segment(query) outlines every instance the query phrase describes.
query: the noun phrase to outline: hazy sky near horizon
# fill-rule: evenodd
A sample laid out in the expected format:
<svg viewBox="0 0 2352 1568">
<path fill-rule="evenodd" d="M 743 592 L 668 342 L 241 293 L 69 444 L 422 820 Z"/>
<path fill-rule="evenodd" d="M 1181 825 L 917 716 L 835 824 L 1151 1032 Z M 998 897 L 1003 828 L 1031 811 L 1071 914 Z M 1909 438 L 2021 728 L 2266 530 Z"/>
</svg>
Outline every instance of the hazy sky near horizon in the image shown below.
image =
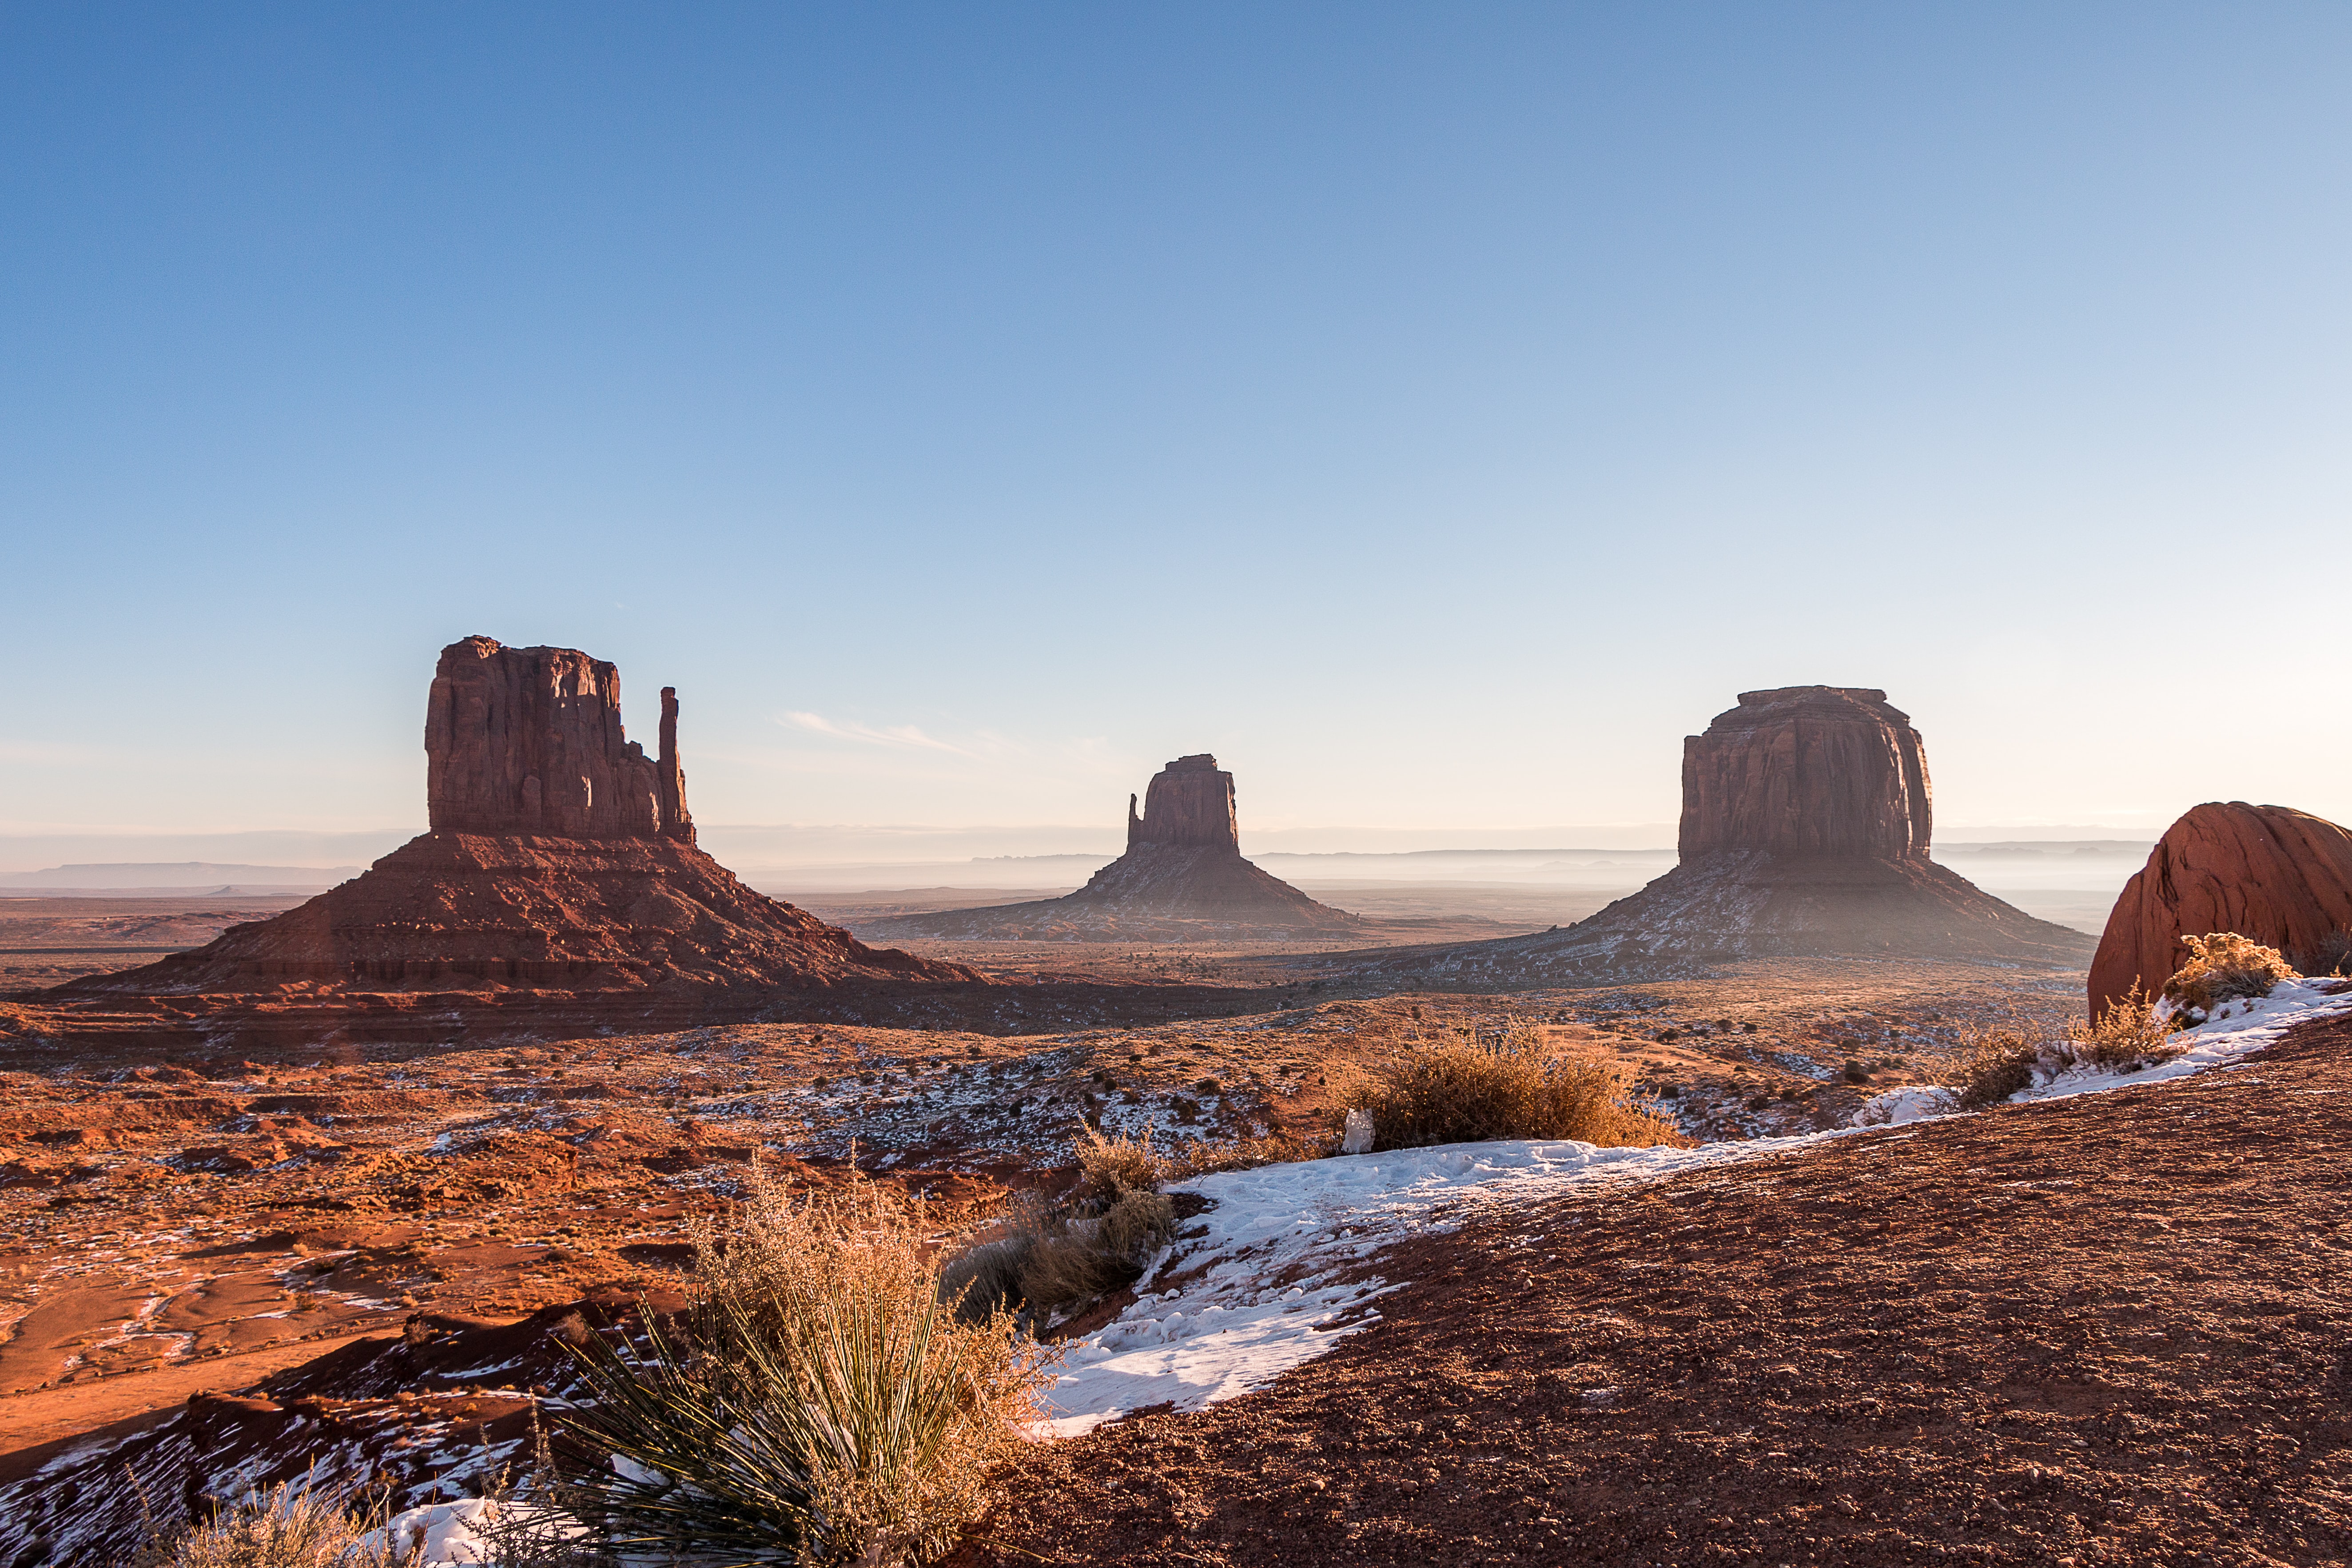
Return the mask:
<svg viewBox="0 0 2352 1568">
<path fill-rule="evenodd" d="M 1925 732 L 1941 823 L 2158 826 L 2199 799 L 2269 799 L 2352 820 L 2352 700 L 2332 579 L 2352 514 L 2352 11 L 2338 5 L 1349 5 L 10 6 L 0 30 L 0 528 L 5 531 L 0 833 L 422 826 L 424 693 L 439 647 L 467 634 L 583 647 L 621 665 L 633 732 L 650 741 L 659 686 L 680 688 L 692 805 L 708 822 L 1111 823 L 1164 760 L 1207 749 L 1237 772 L 1245 826 L 1484 827 L 1672 819 L 1682 741 L 1746 689 L 1816 681 L 1884 687 Z"/>
</svg>

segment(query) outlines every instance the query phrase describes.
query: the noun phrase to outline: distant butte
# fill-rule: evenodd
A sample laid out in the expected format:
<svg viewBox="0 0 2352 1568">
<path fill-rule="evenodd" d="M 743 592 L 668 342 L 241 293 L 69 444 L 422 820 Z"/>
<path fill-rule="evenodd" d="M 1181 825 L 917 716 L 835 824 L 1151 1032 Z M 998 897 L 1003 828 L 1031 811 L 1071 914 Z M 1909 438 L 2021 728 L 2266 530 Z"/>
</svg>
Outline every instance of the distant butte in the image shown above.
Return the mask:
<svg viewBox="0 0 2352 1568">
<path fill-rule="evenodd" d="M 1843 955 L 2084 963 L 2092 944 L 2084 934 L 2030 917 L 1930 858 L 1931 793 L 1921 736 L 1880 689 L 1804 686 L 1746 692 L 1702 734 L 1685 739 L 1678 865 L 1647 887 L 1562 931 L 1378 960 L 1375 969 L 1416 965 L 1486 983 L 1538 983 L 1547 977 L 1755 958 Z"/>
<path fill-rule="evenodd" d="M 169 1016 L 201 1016 L 205 1034 L 278 1018 L 315 1029 L 337 1015 L 353 1027 L 425 1019 L 445 1002 L 468 1016 L 488 1008 L 511 1022 L 626 1019 L 642 1026 L 740 1015 L 783 994 L 847 986 L 984 984 L 970 968 L 867 945 L 798 908 L 754 892 L 696 846 L 677 742 L 677 699 L 664 689 L 658 756 L 624 737 L 616 667 L 570 648 L 509 648 L 478 636 L 444 649 L 429 692 L 425 733 L 429 831 L 385 857 L 363 874 L 274 919 L 234 927 L 205 946 L 137 969 L 75 981 L 45 995 L 56 1003 L 142 1005 Z"/>
<path fill-rule="evenodd" d="M 963 940 L 1182 940 L 1359 934 L 1368 927 L 1359 917 L 1320 903 L 1241 857 L 1234 777 L 1206 753 L 1176 758 L 1149 783 L 1139 815 L 1133 795 L 1129 803 L 1126 851 L 1075 892 L 1056 900 L 900 917 L 877 927 L 896 936 Z"/>
</svg>

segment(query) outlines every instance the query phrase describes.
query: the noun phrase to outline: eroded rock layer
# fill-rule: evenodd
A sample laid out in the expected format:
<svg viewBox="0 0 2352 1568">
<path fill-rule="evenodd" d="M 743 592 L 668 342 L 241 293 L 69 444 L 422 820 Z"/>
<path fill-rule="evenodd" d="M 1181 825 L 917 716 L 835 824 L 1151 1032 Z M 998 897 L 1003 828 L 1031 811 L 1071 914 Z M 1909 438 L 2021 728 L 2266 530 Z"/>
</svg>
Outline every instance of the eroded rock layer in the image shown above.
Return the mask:
<svg viewBox="0 0 2352 1568">
<path fill-rule="evenodd" d="M 2280 950 L 2303 967 L 2331 968 L 2342 959 L 2345 933 L 2352 928 L 2352 832 L 2326 819 L 2284 806 L 2215 802 L 2198 805 L 2173 824 L 2153 848 L 2147 865 L 2127 882 L 2109 917 L 2091 967 L 2087 997 L 2094 1016 L 2137 987 L 2154 994 L 2188 957 L 2182 936 L 2231 931 Z"/>
</svg>

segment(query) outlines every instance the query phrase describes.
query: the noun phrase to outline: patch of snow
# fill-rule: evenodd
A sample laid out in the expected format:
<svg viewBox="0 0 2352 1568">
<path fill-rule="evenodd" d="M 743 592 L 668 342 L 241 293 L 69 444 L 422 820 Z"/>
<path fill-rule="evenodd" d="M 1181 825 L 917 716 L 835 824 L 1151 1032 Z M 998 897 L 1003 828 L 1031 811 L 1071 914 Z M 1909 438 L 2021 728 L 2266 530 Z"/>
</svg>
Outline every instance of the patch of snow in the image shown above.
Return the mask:
<svg viewBox="0 0 2352 1568">
<path fill-rule="evenodd" d="M 381 1550 L 388 1544 L 394 1558 L 404 1562 L 414 1552 L 416 1568 L 466 1568 L 496 1562 L 499 1554 L 484 1529 L 499 1524 L 499 1504 L 493 1500 L 475 1498 L 414 1508 L 393 1516 L 381 1530 L 363 1538 L 363 1549 Z M 551 1510 L 531 1510 L 523 1515 L 537 1536 L 547 1541 L 579 1539 L 589 1534 L 588 1527 Z"/>
<path fill-rule="evenodd" d="M 2179 1057 L 2133 1071 L 2087 1068 L 2062 1069 L 2053 1074 L 2036 1073 L 2036 1082 L 2011 1097 L 2014 1102 L 2032 1102 L 2177 1079 L 2213 1068 L 2228 1066 L 2276 1042 L 2290 1026 L 2352 1010 L 2352 984 L 2324 978 L 2278 983 L 2268 997 L 2223 1003 L 2205 1021 L 2172 1036 L 2173 1045 L 2185 1047 Z"/>
<path fill-rule="evenodd" d="M 1884 1092 L 1868 1098 L 1850 1119 L 1850 1125 L 1856 1128 L 1900 1125 L 1927 1118 L 1952 1114 L 1960 1109 L 1957 1090 L 1942 1085 L 1913 1085 Z"/>
<path fill-rule="evenodd" d="M 1067 1347 L 1045 1428 L 1053 1436 L 1076 1436 L 1137 1408 L 1163 1403 L 1192 1410 L 1248 1391 L 1324 1352 L 1339 1337 L 1379 1320 L 1371 1302 L 1397 1286 L 1360 1267 L 1381 1249 L 1410 1236 L 1454 1230 L 1484 1205 L 1517 1206 L 1609 1180 L 1640 1182 L 1801 1145 L 1811 1137 L 1788 1137 L 1678 1148 L 1601 1148 L 1582 1142 L 1519 1141 L 1462 1144 L 1284 1163 L 1199 1177 L 1169 1189 L 1207 1196 L 1216 1205 L 1157 1259 L 1138 1285 L 1139 1299 L 1114 1324 Z"/>
</svg>

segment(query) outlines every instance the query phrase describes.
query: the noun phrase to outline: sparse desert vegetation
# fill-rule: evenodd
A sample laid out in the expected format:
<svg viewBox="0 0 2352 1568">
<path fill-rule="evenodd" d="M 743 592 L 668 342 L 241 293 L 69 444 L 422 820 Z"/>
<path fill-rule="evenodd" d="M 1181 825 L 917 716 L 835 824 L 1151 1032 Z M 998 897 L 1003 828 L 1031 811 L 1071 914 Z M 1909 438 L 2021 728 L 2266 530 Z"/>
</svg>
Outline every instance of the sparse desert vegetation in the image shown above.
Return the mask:
<svg viewBox="0 0 2352 1568">
<path fill-rule="evenodd" d="M 935 1556 L 980 1512 L 986 1478 L 1032 1416 L 1042 1363 L 1001 1311 L 961 1316 L 945 1301 L 920 1203 L 867 1180 L 795 1194 L 755 1173 L 746 1200 L 729 1224 L 696 1226 L 693 1301 L 673 1324 L 645 1313 L 626 1350 L 591 1337 L 578 1353 L 594 1399 L 571 1424 L 589 1452 L 615 1457 L 603 1493 L 610 1544 L 636 1552 L 764 1555 L 813 1563 L 886 1563 Z"/>
<path fill-rule="evenodd" d="M 2231 1000 L 2266 997 L 2279 981 L 2302 978 L 2276 949 L 2260 944 L 2235 932 L 2217 932 L 2182 938 L 2190 953 L 2189 959 L 2163 985 L 2159 998 L 2178 1009 L 2192 1009 L 2202 1015 Z"/>
<path fill-rule="evenodd" d="M 1363 1110 L 1371 1116 L 1377 1150 L 1500 1139 L 1571 1139 L 1606 1146 L 1651 1146 L 1685 1141 L 1672 1121 L 1636 1089 L 1623 1068 L 1598 1058 L 1558 1052 L 1535 1024 L 1515 1020 L 1493 1041 L 1407 1033 L 1369 1061 L 1339 1097 L 1339 1110 Z"/>
</svg>

